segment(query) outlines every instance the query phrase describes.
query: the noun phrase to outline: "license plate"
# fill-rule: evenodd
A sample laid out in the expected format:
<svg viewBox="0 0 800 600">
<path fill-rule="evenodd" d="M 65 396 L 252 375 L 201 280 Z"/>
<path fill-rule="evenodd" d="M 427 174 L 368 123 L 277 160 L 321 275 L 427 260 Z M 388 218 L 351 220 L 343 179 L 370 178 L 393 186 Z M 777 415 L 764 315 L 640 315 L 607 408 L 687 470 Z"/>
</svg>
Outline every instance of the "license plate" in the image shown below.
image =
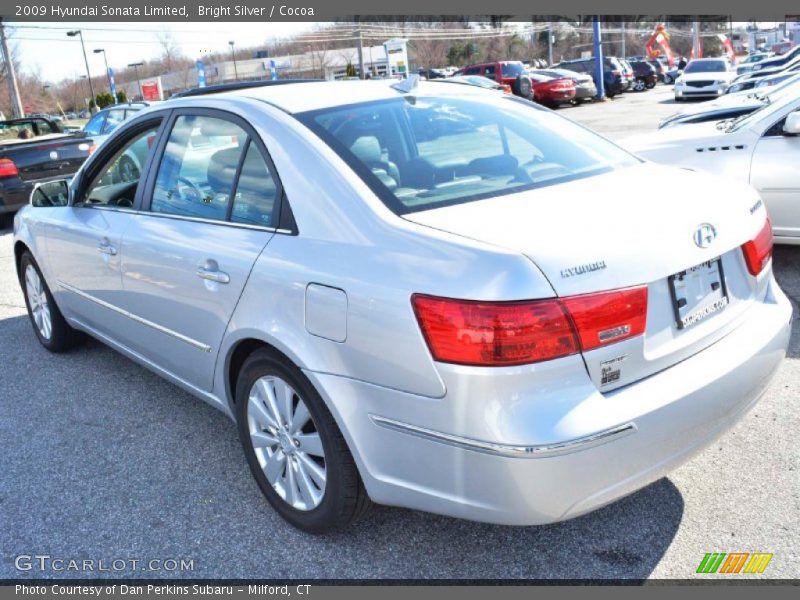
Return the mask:
<svg viewBox="0 0 800 600">
<path fill-rule="evenodd" d="M 716 258 L 705 262 L 669 277 L 669 285 L 672 298 L 674 313 L 678 329 L 685 329 L 724 309 L 729 303 L 723 270 L 721 258 Z"/>
</svg>

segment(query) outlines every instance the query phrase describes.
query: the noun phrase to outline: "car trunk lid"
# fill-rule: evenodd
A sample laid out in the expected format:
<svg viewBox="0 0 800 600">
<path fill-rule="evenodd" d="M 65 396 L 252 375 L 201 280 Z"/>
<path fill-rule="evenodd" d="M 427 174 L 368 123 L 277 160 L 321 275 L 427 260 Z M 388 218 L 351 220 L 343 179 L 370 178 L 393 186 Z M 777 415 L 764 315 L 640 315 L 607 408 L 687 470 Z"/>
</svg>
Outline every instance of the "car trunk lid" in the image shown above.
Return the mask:
<svg viewBox="0 0 800 600">
<path fill-rule="evenodd" d="M 648 295 L 646 334 L 584 353 L 588 371 L 599 388 L 607 391 L 657 372 L 705 348 L 734 328 L 750 303 L 763 291 L 763 283 L 748 274 L 740 248 L 742 244 L 754 238 L 764 223 L 765 211 L 754 190 L 700 174 L 648 164 L 535 190 L 406 215 L 410 221 L 518 251 L 530 258 L 549 280 L 557 297 L 567 297 L 636 286 L 647 286 Z M 722 305 L 684 326 L 681 322 L 714 303 Z M 681 298 L 688 301 L 683 308 L 675 309 Z"/>
</svg>

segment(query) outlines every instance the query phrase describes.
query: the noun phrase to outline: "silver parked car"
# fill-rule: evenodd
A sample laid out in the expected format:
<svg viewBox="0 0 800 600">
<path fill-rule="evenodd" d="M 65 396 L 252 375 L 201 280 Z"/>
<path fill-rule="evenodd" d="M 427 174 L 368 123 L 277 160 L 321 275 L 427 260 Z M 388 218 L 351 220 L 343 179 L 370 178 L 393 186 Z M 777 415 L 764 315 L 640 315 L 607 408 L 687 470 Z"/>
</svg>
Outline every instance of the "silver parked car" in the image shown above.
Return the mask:
<svg viewBox="0 0 800 600">
<path fill-rule="evenodd" d="M 201 94 L 154 106 L 120 125 L 71 181 L 39 186 L 13 224 L 16 263 L 35 333 L 43 347 L 64 351 L 88 333 L 234 418 L 253 477 L 276 510 L 292 524 L 310 532 L 352 523 L 375 501 L 493 523 L 532 525 L 567 519 L 609 503 L 663 476 L 731 427 L 761 396 L 787 349 L 792 308 L 771 274 L 772 239 L 766 213 L 754 189 L 688 171 L 648 164 L 575 123 L 523 100 L 470 86 L 376 81 L 288 83 Z M 119 163 L 134 154 L 144 167 L 136 181 L 122 176 Z M 619 192 L 634 185 L 652 190 L 647 200 Z M 669 188 L 653 188 L 652 181 L 671 180 Z"/>
</svg>

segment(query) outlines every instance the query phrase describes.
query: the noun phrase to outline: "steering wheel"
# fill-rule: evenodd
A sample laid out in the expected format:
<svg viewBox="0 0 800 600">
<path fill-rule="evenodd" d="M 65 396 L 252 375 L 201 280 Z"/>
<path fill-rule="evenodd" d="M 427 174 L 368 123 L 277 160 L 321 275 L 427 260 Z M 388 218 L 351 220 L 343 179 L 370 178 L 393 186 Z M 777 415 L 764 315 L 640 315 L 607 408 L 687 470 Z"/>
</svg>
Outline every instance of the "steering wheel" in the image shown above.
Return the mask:
<svg viewBox="0 0 800 600">
<path fill-rule="evenodd" d="M 178 177 L 176 190 L 179 196 L 186 198 L 185 189 L 188 187 L 197 202 L 204 202 L 205 195 L 201 189 L 193 182 L 184 176 Z"/>
</svg>

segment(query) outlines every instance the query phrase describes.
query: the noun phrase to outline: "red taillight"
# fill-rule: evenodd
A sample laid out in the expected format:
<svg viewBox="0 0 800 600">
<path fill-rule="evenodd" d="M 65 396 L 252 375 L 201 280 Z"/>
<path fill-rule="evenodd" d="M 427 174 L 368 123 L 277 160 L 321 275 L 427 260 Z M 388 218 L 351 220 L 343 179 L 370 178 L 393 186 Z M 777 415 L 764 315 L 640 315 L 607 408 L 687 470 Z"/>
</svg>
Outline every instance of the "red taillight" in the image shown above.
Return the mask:
<svg viewBox="0 0 800 600">
<path fill-rule="evenodd" d="M 18 175 L 18 170 L 14 162 L 10 159 L 6 158 L 2 158 L 0 161 L 0 177 L 9 177 Z"/>
<path fill-rule="evenodd" d="M 763 227 L 756 237 L 742 246 L 743 253 L 748 270 L 752 276 L 757 276 L 762 272 L 772 256 L 773 246 L 773 236 L 771 222 L 768 216 Z"/>
<path fill-rule="evenodd" d="M 547 360 L 576 353 L 578 349 L 578 344 L 569 321 L 557 299 L 527 302 L 478 302 L 414 295 L 412 302 L 416 315 L 434 359 L 438 361 L 469 365 L 492 366 L 516 365 Z"/>
<path fill-rule="evenodd" d="M 589 350 L 643 334 L 646 326 L 647 300 L 647 287 L 640 287 L 569 297 L 562 300 L 576 327 L 583 352 Z"/>
<path fill-rule="evenodd" d="M 489 366 L 515 365 L 545 361 L 592 349 L 643 334 L 645 329 L 647 306 L 647 287 L 641 287 L 556 299 L 514 302 L 481 302 L 413 295 L 412 302 L 416 315 L 434 359 L 438 361 L 468 365 Z"/>
</svg>

